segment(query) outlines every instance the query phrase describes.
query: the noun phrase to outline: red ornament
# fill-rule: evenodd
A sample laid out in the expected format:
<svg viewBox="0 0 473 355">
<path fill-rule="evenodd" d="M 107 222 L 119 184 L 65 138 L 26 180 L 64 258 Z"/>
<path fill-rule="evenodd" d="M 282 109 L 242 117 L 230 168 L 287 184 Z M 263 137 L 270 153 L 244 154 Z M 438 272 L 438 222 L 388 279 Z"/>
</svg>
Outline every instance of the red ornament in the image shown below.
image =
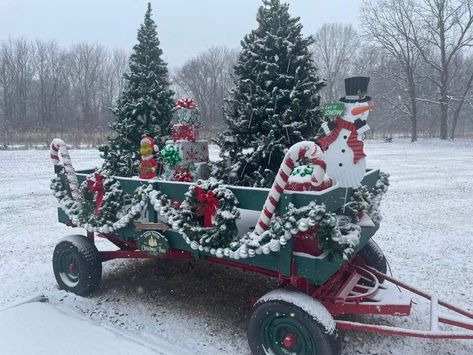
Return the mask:
<svg viewBox="0 0 473 355">
<path fill-rule="evenodd" d="M 181 167 L 177 167 L 174 172 L 173 174 L 172 181 L 187 182 L 191 182 L 194 180 L 194 176 L 188 171 L 190 170 Z"/>
<path fill-rule="evenodd" d="M 104 179 L 103 175 L 99 173 L 95 173 L 93 178 L 88 178 L 87 181 L 87 188 L 90 192 L 95 193 L 97 194 L 96 199 L 96 206 L 95 215 L 99 217 L 99 210 L 102 205 L 103 201 L 104 191 L 103 181 Z"/>
<path fill-rule="evenodd" d="M 215 197 L 213 191 L 209 191 L 205 192 L 200 186 L 196 186 L 195 191 L 197 195 L 197 202 L 205 205 L 203 211 L 199 211 L 204 217 L 204 228 L 212 227 L 212 220 L 216 213 L 219 201 Z"/>
</svg>

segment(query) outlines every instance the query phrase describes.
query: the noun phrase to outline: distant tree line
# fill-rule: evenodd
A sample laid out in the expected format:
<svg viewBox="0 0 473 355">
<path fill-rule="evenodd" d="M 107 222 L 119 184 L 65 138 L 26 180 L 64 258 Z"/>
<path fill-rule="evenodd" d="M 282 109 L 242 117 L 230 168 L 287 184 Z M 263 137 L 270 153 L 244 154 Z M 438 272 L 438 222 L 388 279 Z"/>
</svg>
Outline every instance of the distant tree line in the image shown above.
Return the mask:
<svg viewBox="0 0 473 355">
<path fill-rule="evenodd" d="M 4 140 L 8 141 L 8 137 L 17 133 L 37 133 L 48 132 L 60 134 L 65 133 L 95 133 L 107 130 L 107 123 L 113 118 L 110 110 L 122 88 L 122 76 L 127 67 L 127 54 L 119 50 L 108 50 L 97 44 L 78 44 L 66 49 L 62 48 L 54 41 L 30 40 L 19 38 L 0 42 L 0 129 Z"/>
<path fill-rule="evenodd" d="M 369 92 L 377 106 L 370 116 L 370 136 L 380 137 L 409 136 L 413 142 L 419 137 L 454 138 L 459 135 L 473 135 L 473 56 L 471 50 L 473 43 L 473 0 L 362 0 L 361 25 L 358 31 L 351 25 L 337 24 L 325 24 L 314 35 L 314 43 L 311 48 L 321 78 L 326 79 L 326 87 L 321 90 L 322 103 L 338 100 L 344 93 L 344 78 L 354 75 L 371 76 Z M 108 132 L 108 125 L 113 118 L 111 109 L 123 87 L 122 75 L 127 70 L 128 54 L 118 50 L 109 50 L 97 44 L 79 44 L 63 49 L 56 42 L 32 41 L 21 38 L 0 42 L 0 140 L 16 133 L 81 133 L 85 140 L 95 134 L 101 134 L 101 140 Z M 170 80 L 177 97 L 189 97 L 195 99 L 202 113 L 204 137 L 212 138 L 225 129 L 223 116 L 225 100 L 234 84 L 233 72 L 238 51 L 222 46 L 214 46 L 170 70 Z"/>
<path fill-rule="evenodd" d="M 409 135 L 413 142 L 420 136 L 447 138 L 453 139 L 458 135 L 473 135 L 473 58 L 471 50 L 473 43 L 473 0 L 363 0 L 360 33 L 356 32 L 352 26 L 339 24 L 324 24 L 316 34 L 313 52 L 322 75 L 328 81 L 326 89 L 322 91 L 323 101 L 337 100 L 343 93 L 343 78 L 352 75 L 366 75 L 371 77 L 369 94 L 373 96 L 376 107 L 370 116 L 371 135 L 391 137 L 395 135 Z"/>
</svg>

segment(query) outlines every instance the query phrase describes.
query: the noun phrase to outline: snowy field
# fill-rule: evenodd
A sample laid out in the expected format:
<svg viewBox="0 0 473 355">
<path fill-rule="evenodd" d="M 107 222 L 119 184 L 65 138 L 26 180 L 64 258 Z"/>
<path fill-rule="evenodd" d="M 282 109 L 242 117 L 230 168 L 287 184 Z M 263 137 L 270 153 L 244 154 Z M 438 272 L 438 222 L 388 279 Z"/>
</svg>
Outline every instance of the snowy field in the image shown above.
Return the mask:
<svg viewBox="0 0 473 355">
<path fill-rule="evenodd" d="M 9 324 L 10 334 L 15 325 L 22 330 L 16 339 L 0 331 L 0 349 L 15 349 L 11 341 L 26 342 L 18 346 L 18 354 L 29 342 L 32 348 L 30 354 L 51 354 L 33 340 L 42 338 L 45 342 L 58 341 L 64 350 L 70 345 L 77 353 L 98 354 L 113 353 L 120 339 L 134 339 L 136 347 L 131 353 L 184 354 L 249 354 L 246 338 L 246 319 L 252 298 L 262 295 L 274 287 L 273 281 L 260 276 L 202 262 L 190 267 L 187 262 L 151 260 L 145 261 L 113 261 L 105 263 L 101 288 L 91 298 L 82 298 L 58 289 L 52 272 L 51 257 L 57 239 L 74 231 L 56 222 L 56 202 L 49 189 L 49 183 L 53 170 L 47 151 L 0 151 L 0 239 L 2 247 L 0 254 L 0 310 L 22 299 L 43 294 L 49 298 L 50 305 L 24 306 L 16 312 L 0 311 L 0 324 Z M 371 141 L 366 144 L 369 167 L 378 167 L 391 174 L 391 187 L 383 203 L 384 219 L 375 239 L 384 251 L 390 263 L 394 276 L 427 291 L 438 293 L 441 298 L 473 311 L 473 261 L 472 257 L 473 233 L 473 141 L 441 142 L 437 140 L 428 140 L 413 144 L 403 141 L 389 144 Z M 343 338 L 344 354 L 473 354 L 473 341 L 435 341 L 390 337 L 359 333 L 344 333 Z M 428 305 L 421 304 L 411 318 L 382 318 L 382 322 L 393 325 L 410 326 L 427 326 Z M 96 150 L 71 151 L 72 160 L 76 168 L 92 167 L 100 163 Z M 98 325 L 115 336 L 104 335 L 96 346 L 71 339 L 88 328 L 95 329 Z M 72 317 L 70 338 L 63 330 L 58 339 L 55 332 L 41 329 L 63 319 L 55 311 Z M 14 322 L 29 316 L 38 317 L 35 322 Z M 107 242 L 99 241 L 99 249 L 108 248 Z"/>
</svg>

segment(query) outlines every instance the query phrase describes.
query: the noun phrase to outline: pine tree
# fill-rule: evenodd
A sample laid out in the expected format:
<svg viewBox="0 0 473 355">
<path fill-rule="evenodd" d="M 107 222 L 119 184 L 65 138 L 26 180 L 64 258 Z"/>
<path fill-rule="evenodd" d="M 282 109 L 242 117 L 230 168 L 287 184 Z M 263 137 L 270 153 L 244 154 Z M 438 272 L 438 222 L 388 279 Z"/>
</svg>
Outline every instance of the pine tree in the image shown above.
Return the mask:
<svg viewBox="0 0 473 355">
<path fill-rule="evenodd" d="M 110 126 L 116 133 L 115 137 L 109 139 L 107 145 L 101 147 L 102 156 L 105 161 L 104 168 L 114 175 L 127 176 L 138 175 L 138 170 L 140 159 L 139 151 L 141 138 L 146 135 L 151 137 L 157 142 L 163 141 L 165 136 L 170 135 L 170 122 L 172 118 L 173 98 L 174 93 L 170 88 L 168 76 L 167 65 L 162 58 L 162 52 L 157 34 L 156 25 L 152 18 L 151 4 L 149 2 L 144 21 L 138 31 L 138 42 L 133 48 L 129 61 L 129 71 L 124 74 L 125 88 L 112 111 L 117 119 Z"/>
<path fill-rule="evenodd" d="M 280 4 L 280 0 L 263 0 L 263 5 L 259 8 L 257 16 L 258 28 L 245 36 L 241 43 L 242 48 L 235 69 L 235 86 L 226 100 L 225 117 L 229 128 L 216 140 L 222 148 L 222 160 L 217 166 L 214 172 L 229 183 L 265 187 L 270 187 L 284 156 L 285 149 L 302 140 L 312 139 L 320 126 L 322 117 L 319 107 L 320 97 L 318 92 L 325 84 L 319 78 L 309 50 L 309 45 L 313 43 L 312 37 L 304 37 L 301 32 L 302 28 L 299 17 L 291 17 L 288 11 L 289 4 Z"/>
</svg>

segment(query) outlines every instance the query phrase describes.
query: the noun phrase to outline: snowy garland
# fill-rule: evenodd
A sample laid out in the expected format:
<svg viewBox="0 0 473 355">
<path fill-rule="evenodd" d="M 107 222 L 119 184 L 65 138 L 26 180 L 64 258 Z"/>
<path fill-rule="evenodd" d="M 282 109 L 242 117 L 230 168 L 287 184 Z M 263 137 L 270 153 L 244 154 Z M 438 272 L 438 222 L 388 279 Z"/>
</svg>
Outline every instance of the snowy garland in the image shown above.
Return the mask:
<svg viewBox="0 0 473 355">
<path fill-rule="evenodd" d="M 91 193 L 87 187 L 87 180 L 81 184 L 79 201 L 72 200 L 65 185 L 60 177 L 53 179 L 51 187 L 62 208 L 72 223 L 90 232 L 111 233 L 125 227 L 134 219 L 140 216 L 149 201 L 157 212 L 176 230 L 180 232 L 192 249 L 207 252 L 218 257 L 227 257 L 233 259 L 247 258 L 278 251 L 295 235 L 313 229 L 321 249 L 330 258 L 349 260 L 359 243 L 361 228 L 353 223 L 340 223 L 340 216 L 328 211 L 324 205 L 318 205 L 312 201 L 306 206 L 296 209 L 291 203 L 285 214 L 273 218 L 268 229 L 260 235 L 252 232 L 237 240 L 238 232 L 236 222 L 240 216 L 237 199 L 231 191 L 215 179 L 200 180 L 195 184 L 190 185 L 183 202 L 178 207 L 165 195 L 154 189 L 153 185 L 142 185 L 135 190 L 132 200 L 132 206 L 126 214 L 120 216 L 120 212 L 123 208 L 123 192 L 119 183 L 114 177 L 104 175 L 104 190 L 103 201 L 98 214 L 94 213 L 98 194 Z M 355 211 L 363 210 L 368 212 L 375 221 L 380 221 L 379 206 L 381 200 L 389 185 L 388 174 L 380 173 L 380 177 L 372 190 L 368 190 L 366 186 L 355 188 L 351 202 L 346 205 Z"/>
<path fill-rule="evenodd" d="M 102 171 L 89 175 L 86 180 L 81 184 L 79 192 L 79 197 L 76 201 L 71 198 L 67 187 L 63 182 L 60 176 L 52 179 L 51 188 L 59 203 L 60 207 L 73 224 L 77 226 L 85 229 L 89 232 L 112 233 L 127 226 L 131 221 L 140 216 L 145 207 L 148 197 L 148 193 L 145 193 L 145 185 L 137 188 L 132 199 L 132 207 L 125 213 L 122 212 L 123 208 L 124 193 L 119 182 L 113 177 L 108 175 Z M 103 196 L 101 196 L 101 202 L 99 208 L 97 202 L 100 193 L 91 191 L 89 184 L 94 175 L 96 176 L 100 173 L 103 177 Z"/>
<path fill-rule="evenodd" d="M 319 247 L 326 253 L 329 258 L 335 258 L 347 260 L 350 258 L 359 242 L 361 228 L 353 224 L 349 224 L 343 228 L 339 227 L 337 216 L 334 213 L 328 212 L 324 204 L 318 205 L 313 201 L 308 205 L 301 208 L 295 208 L 293 204 L 289 204 L 288 210 L 283 216 L 279 216 L 273 219 L 269 228 L 259 236 L 254 233 L 247 234 L 241 241 L 241 246 L 230 255 L 235 258 L 253 256 L 257 254 L 268 254 L 272 251 L 275 252 L 279 251 L 281 246 L 287 244 L 287 241 L 297 234 L 313 229 L 316 234 L 319 243 Z"/>
<path fill-rule="evenodd" d="M 375 223 L 379 223 L 381 221 L 382 217 L 379 210 L 380 204 L 384 195 L 387 191 L 389 186 L 389 174 L 382 172 L 380 172 L 378 179 L 373 189 L 369 189 L 367 186 L 361 185 L 352 189 L 353 193 L 350 201 L 345 205 L 355 213 L 357 218 L 364 213 L 367 213 Z"/>
<path fill-rule="evenodd" d="M 154 190 L 150 194 L 150 202 L 159 213 L 167 218 L 172 227 L 180 232 L 192 249 L 208 252 L 219 257 L 223 257 L 223 252 L 224 248 L 236 240 L 238 233 L 236 222 L 240 215 L 238 207 L 238 202 L 232 191 L 222 185 L 222 183 L 213 178 L 206 180 L 200 180 L 195 184 L 190 185 L 188 192 L 185 195 L 185 199 L 178 208 L 171 205 L 166 196 Z"/>
</svg>

